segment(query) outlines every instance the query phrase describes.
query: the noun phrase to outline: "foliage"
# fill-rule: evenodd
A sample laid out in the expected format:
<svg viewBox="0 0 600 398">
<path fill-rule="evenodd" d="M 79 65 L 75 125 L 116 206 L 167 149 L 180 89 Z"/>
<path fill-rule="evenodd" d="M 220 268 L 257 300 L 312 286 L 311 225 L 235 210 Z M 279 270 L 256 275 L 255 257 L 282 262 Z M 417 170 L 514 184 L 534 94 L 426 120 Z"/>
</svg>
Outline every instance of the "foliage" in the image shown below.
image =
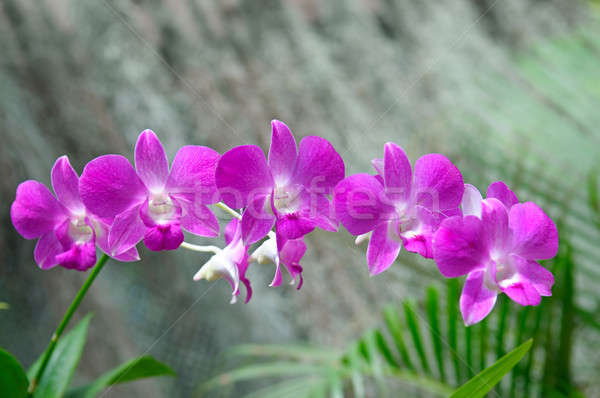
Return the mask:
<svg viewBox="0 0 600 398">
<path fill-rule="evenodd" d="M 92 398 L 98 396 L 102 390 L 115 384 L 151 377 L 167 375 L 171 376 L 175 373 L 167 366 L 149 356 L 143 356 L 129 361 L 107 372 L 94 381 L 87 385 L 74 388 L 70 387 L 70 381 L 79 362 L 86 340 L 88 327 L 91 320 L 91 315 L 87 315 L 74 327 L 58 341 L 57 346 L 50 359 L 48 368 L 39 382 L 34 397 L 39 398 L 55 398 L 65 396 L 71 398 Z M 33 378 L 41 362 L 41 357 L 32 365 L 26 374 L 18 361 L 7 352 L 0 348 L 0 396 L 4 398 L 21 398 L 27 396 L 28 380 Z"/>
</svg>

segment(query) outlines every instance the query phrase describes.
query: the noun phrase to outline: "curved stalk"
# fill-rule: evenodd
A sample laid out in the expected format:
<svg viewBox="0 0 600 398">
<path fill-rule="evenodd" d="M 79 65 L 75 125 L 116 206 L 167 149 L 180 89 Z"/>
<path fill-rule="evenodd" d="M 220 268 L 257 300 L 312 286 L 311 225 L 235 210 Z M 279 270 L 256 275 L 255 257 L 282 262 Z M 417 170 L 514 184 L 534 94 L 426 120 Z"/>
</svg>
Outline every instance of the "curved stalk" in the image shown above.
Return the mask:
<svg viewBox="0 0 600 398">
<path fill-rule="evenodd" d="M 38 369 L 34 377 L 30 382 L 28 390 L 28 397 L 32 397 L 45 370 L 60 338 L 63 332 L 95 279 L 102 269 L 109 257 L 107 254 L 103 254 L 101 258 L 97 262 L 86 281 L 82 286 L 70 305 L 53 335 L 44 353 Z"/>
</svg>

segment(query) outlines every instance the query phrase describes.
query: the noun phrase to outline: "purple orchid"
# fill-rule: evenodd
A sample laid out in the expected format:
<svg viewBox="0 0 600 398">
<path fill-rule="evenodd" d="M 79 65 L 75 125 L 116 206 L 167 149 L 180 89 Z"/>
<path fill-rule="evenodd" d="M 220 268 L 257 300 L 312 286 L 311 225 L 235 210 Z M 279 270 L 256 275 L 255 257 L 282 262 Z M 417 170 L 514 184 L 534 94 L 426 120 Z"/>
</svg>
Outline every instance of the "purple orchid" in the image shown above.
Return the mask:
<svg viewBox="0 0 600 398">
<path fill-rule="evenodd" d="M 282 281 L 281 264 L 285 267 L 290 275 L 291 279 L 291 284 L 297 283 L 297 291 L 303 286 L 303 277 L 302 275 L 303 269 L 300 262 L 306 251 L 307 247 L 302 238 L 286 240 L 280 236 L 276 236 L 273 232 L 268 232 L 268 238 L 253 253 L 250 257 L 250 261 L 255 261 L 261 264 L 271 262 L 276 265 L 276 269 L 274 277 L 270 285 L 272 287 L 281 285 Z"/>
<path fill-rule="evenodd" d="M 218 220 L 206 205 L 216 203 L 219 199 L 214 180 L 214 174 L 219 154 L 212 149 L 200 146 L 184 146 L 177 152 L 170 171 L 168 161 L 163 147 L 156 135 L 150 130 L 145 130 L 140 134 L 135 147 L 135 170 L 125 157 L 118 155 L 106 155 L 98 157 L 87 164 L 80 179 L 80 190 L 82 201 L 91 212 L 97 216 L 112 222 L 108 240 L 110 251 L 113 255 L 125 252 L 134 246 L 143 238 L 145 245 L 152 251 L 177 249 L 183 241 L 182 229 L 197 235 L 213 237 L 218 235 L 219 227 Z"/>
<path fill-rule="evenodd" d="M 337 182 L 343 178 L 345 172 L 343 160 L 327 140 L 316 136 L 303 137 L 298 148 L 290 130 L 283 122 L 272 120 L 272 137 L 268 160 L 260 148 L 253 145 L 235 147 L 224 154 L 219 161 L 216 172 L 216 183 L 223 200 L 229 206 L 237 209 L 245 207 L 242 219 L 242 239 L 248 244 L 256 242 L 265 236 L 275 225 L 277 234 L 286 239 L 296 239 L 310 232 L 316 227 L 332 231 L 337 230 L 337 224 L 332 216 L 331 204 L 328 198 Z"/>
<path fill-rule="evenodd" d="M 522 305 L 539 305 L 542 296 L 550 296 L 554 278 L 551 272 L 538 263 L 538 260 L 549 259 L 556 255 L 558 248 L 558 233 L 554 222 L 533 202 L 518 203 L 516 195 L 501 181 L 490 184 L 485 201 L 476 188 L 470 185 L 465 185 L 465 194 L 463 200 L 463 216 L 454 216 L 443 221 L 434 238 L 434 258 L 442 274 L 447 277 L 467 276 L 460 300 L 460 308 L 465 324 L 470 325 L 479 322 L 487 316 L 493 308 L 499 293 L 504 293 L 514 301 Z"/>
<path fill-rule="evenodd" d="M 358 236 L 372 232 L 367 252 L 367 260 L 370 273 L 374 275 L 382 272 L 390 266 L 399 254 L 402 244 L 409 251 L 418 253 L 427 258 L 433 257 L 431 241 L 434 232 L 444 218 L 461 213 L 459 207 L 463 193 L 464 186 L 460 170 L 441 154 L 430 154 L 422 156 L 415 164 L 414 175 L 409 161 L 403 149 L 394 143 L 387 143 L 384 148 L 384 159 L 377 159 L 372 162 L 379 174 L 375 176 L 367 174 L 358 174 L 347 177 L 336 186 L 334 194 L 334 205 L 337 218 L 351 234 Z M 363 240 L 363 235 L 356 242 Z"/>
<path fill-rule="evenodd" d="M 201 268 L 195 275 L 193 279 L 196 281 L 203 279 L 213 281 L 219 278 L 224 278 L 229 282 L 232 288 L 232 303 L 236 302 L 237 297 L 240 293 L 239 287 L 240 281 L 244 284 L 247 292 L 245 302 L 248 303 L 252 295 L 252 290 L 249 282 L 245 275 L 249 265 L 248 258 L 248 246 L 244 245 L 241 235 L 241 223 L 236 217 L 230 221 L 225 230 L 225 235 L 226 247 L 220 250 L 205 264 Z"/>
<path fill-rule="evenodd" d="M 103 251 L 108 252 L 108 239 L 109 221 L 91 215 L 82 202 L 78 190 L 79 178 L 66 156 L 62 156 L 55 162 L 51 174 L 52 184 L 56 197 L 42 183 L 32 180 L 25 181 L 18 186 L 15 200 L 11 207 L 11 219 L 18 232 L 27 239 L 39 238 L 34 251 L 34 259 L 41 269 L 48 269 L 58 265 L 70 269 L 84 271 L 94 266 L 96 262 L 96 242 Z M 132 248 L 115 257 L 122 261 L 131 261 L 140 259 L 136 249 Z"/>
</svg>

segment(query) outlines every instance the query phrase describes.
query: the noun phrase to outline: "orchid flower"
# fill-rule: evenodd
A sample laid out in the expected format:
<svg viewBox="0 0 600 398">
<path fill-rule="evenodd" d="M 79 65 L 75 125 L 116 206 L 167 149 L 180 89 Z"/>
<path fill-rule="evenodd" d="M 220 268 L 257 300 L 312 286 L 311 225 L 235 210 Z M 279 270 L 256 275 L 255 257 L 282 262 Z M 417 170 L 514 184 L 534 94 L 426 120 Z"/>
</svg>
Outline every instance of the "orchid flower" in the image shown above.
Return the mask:
<svg viewBox="0 0 600 398">
<path fill-rule="evenodd" d="M 216 183 L 223 201 L 229 206 L 237 209 L 245 207 L 242 218 L 242 236 L 247 245 L 256 242 L 268 234 L 275 224 L 277 234 L 286 239 L 297 239 L 312 231 L 316 226 L 331 231 L 337 230 L 337 224 L 334 219 L 327 196 L 331 194 L 334 186 L 344 177 L 344 164 L 342 159 L 329 142 L 321 137 L 313 136 L 304 137 L 297 148 L 295 140 L 289 128 L 283 122 L 272 120 L 272 137 L 268 160 L 261 149 L 254 145 L 238 146 L 223 154 L 218 163 L 216 174 Z"/>
<path fill-rule="evenodd" d="M 241 236 L 241 223 L 237 218 L 233 218 L 226 227 L 225 234 L 226 247 L 222 249 L 215 248 L 215 253 L 208 262 L 203 265 L 193 278 L 196 281 L 203 279 L 209 281 L 213 281 L 219 278 L 224 278 L 231 284 L 232 290 L 232 303 L 235 303 L 240 292 L 239 288 L 240 280 L 245 286 L 247 292 L 245 302 L 248 303 L 252 295 L 252 290 L 249 281 L 245 275 L 249 265 L 248 260 L 248 246 L 244 245 Z"/>
<path fill-rule="evenodd" d="M 522 305 L 539 305 L 542 296 L 551 296 L 551 288 L 554 282 L 553 274 L 537 262 L 538 260 L 549 259 L 556 255 L 558 248 L 558 235 L 555 223 L 533 202 L 519 203 L 515 194 L 501 181 L 490 184 L 485 201 L 476 188 L 467 184 L 462 204 L 464 216 L 456 216 L 444 220 L 434 236 L 434 257 L 440 271 L 446 277 L 456 277 L 467 275 L 460 300 L 460 307 L 465 325 L 470 325 L 479 322 L 487 316 L 493 308 L 499 293 L 504 293 L 515 302 Z"/>
<path fill-rule="evenodd" d="M 464 186 L 460 170 L 441 154 L 430 154 L 420 157 L 415 164 L 414 175 L 409 161 L 403 149 L 394 143 L 387 143 L 384 148 L 384 158 L 372 161 L 379 175 L 360 174 L 352 175 L 339 182 L 335 188 L 333 201 L 337 218 L 352 235 L 358 236 L 357 244 L 369 237 L 368 233 L 372 231 L 367 252 L 367 261 L 370 273 L 374 275 L 383 272 L 394 262 L 400 251 L 403 243 L 406 250 L 418 253 L 427 258 L 432 258 L 431 239 L 440 222 L 448 216 L 458 214 Z"/>
<path fill-rule="evenodd" d="M 108 237 L 109 222 L 90 214 L 82 202 L 78 190 L 79 178 L 66 156 L 62 156 L 55 162 L 51 174 L 52 184 L 56 197 L 42 183 L 32 180 L 25 181 L 18 186 L 15 200 L 11 207 L 11 219 L 18 232 L 27 239 L 39 238 L 34 251 L 34 258 L 40 269 L 48 269 L 58 265 L 70 269 L 84 271 L 92 267 L 96 262 L 96 251 L 95 244 L 97 243 L 103 251 L 108 251 Z M 136 249 L 131 248 L 116 257 L 122 261 L 131 261 L 140 259 Z"/>
<path fill-rule="evenodd" d="M 306 251 L 306 245 L 303 240 L 303 238 L 287 240 L 279 236 L 278 238 L 272 231 L 268 233 L 268 237 L 253 253 L 250 257 L 250 261 L 254 261 L 262 264 L 270 262 L 276 265 L 276 270 L 274 278 L 269 286 L 279 286 L 282 281 L 281 266 L 283 263 L 291 277 L 291 285 L 298 281 L 297 290 L 301 288 L 303 284 L 303 279 L 302 275 L 303 269 L 300 264 L 300 261 Z"/>
<path fill-rule="evenodd" d="M 145 245 L 152 251 L 177 249 L 183 241 L 182 229 L 199 236 L 213 237 L 218 235 L 219 227 L 218 220 L 206 205 L 216 203 L 219 199 L 214 182 L 214 171 L 220 155 L 212 149 L 200 146 L 184 146 L 177 152 L 170 171 L 166 154 L 162 145 L 153 131 L 145 130 L 140 134 L 135 147 L 135 170 L 125 157 L 118 155 L 106 155 L 98 157 L 87 164 L 80 179 L 80 192 L 83 203 L 94 215 L 113 222 L 109 233 L 108 244 L 112 255 L 123 253 L 133 247 L 143 238 Z"/>
</svg>

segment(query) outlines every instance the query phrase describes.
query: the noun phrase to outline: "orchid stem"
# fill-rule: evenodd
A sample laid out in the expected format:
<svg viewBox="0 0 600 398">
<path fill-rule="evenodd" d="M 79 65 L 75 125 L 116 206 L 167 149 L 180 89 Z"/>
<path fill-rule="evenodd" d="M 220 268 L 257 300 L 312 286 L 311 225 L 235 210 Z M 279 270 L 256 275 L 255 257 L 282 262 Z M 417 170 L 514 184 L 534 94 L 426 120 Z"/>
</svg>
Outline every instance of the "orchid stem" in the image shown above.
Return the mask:
<svg viewBox="0 0 600 398">
<path fill-rule="evenodd" d="M 28 393 L 27 397 L 32 397 L 41 379 L 53 353 L 62 334 L 95 279 L 109 258 L 108 254 L 103 254 L 92 270 L 89 276 L 71 303 L 64 316 L 53 335 L 44 353 L 39 366 L 35 375 L 31 381 L 28 389 Z"/>
<path fill-rule="evenodd" d="M 221 249 L 215 246 L 210 245 L 208 246 L 202 246 L 193 244 L 186 242 L 182 242 L 180 246 L 180 247 L 193 251 L 199 252 L 203 252 L 218 253 Z"/>
<path fill-rule="evenodd" d="M 219 208 L 228 213 L 234 217 L 240 219 L 242 218 L 241 214 L 240 214 L 228 206 L 224 203 L 223 202 L 220 202 L 215 204 L 215 206 Z"/>
</svg>

